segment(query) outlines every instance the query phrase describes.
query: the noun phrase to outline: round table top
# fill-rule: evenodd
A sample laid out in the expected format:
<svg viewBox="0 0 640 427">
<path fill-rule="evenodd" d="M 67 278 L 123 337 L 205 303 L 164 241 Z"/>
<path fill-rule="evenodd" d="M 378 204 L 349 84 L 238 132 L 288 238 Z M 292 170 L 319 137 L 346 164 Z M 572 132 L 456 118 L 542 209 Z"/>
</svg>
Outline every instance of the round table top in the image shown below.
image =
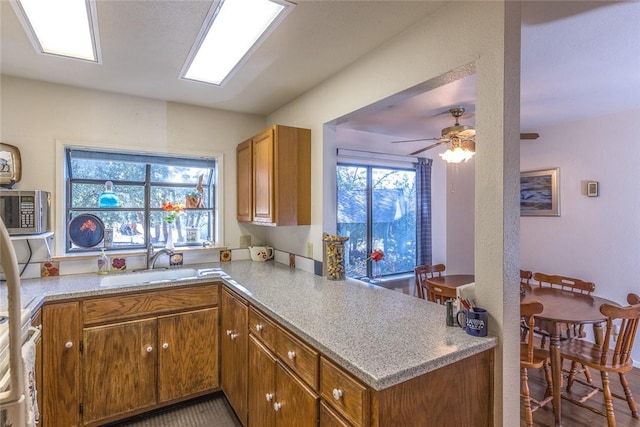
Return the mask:
<svg viewBox="0 0 640 427">
<path fill-rule="evenodd" d="M 475 275 L 469 275 L 457 274 L 455 275 L 444 275 L 439 277 L 427 278 L 426 281 L 434 285 L 439 286 L 453 288 L 475 282 Z"/>
<path fill-rule="evenodd" d="M 527 294 L 521 298 L 521 302 L 527 302 L 538 301 L 543 304 L 544 308 L 543 312 L 535 315 L 536 318 L 541 319 L 559 322 L 574 323 L 599 323 L 606 320 L 606 316 L 600 312 L 600 306 L 605 303 L 618 306 L 620 305 L 605 298 L 547 287 L 531 286 L 524 285 Z"/>
</svg>

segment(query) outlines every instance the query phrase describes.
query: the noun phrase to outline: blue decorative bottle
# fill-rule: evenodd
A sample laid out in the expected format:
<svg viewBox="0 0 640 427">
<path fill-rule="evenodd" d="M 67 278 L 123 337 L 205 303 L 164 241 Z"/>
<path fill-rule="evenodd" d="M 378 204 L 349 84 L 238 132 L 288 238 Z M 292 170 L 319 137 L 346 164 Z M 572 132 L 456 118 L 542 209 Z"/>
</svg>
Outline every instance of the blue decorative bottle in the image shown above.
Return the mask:
<svg viewBox="0 0 640 427">
<path fill-rule="evenodd" d="M 102 192 L 99 197 L 99 208 L 114 208 L 119 206 L 119 201 L 117 196 L 115 192 L 113 192 L 113 183 L 110 181 L 105 181 L 105 191 Z"/>
</svg>

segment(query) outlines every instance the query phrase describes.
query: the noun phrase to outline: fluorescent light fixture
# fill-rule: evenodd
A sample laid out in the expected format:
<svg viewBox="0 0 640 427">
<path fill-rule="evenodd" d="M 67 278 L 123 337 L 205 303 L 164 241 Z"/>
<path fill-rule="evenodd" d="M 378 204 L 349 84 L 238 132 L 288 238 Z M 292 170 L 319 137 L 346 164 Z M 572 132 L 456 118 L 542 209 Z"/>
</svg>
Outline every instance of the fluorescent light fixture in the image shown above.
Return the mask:
<svg viewBox="0 0 640 427">
<path fill-rule="evenodd" d="M 221 0 L 213 5 L 205 21 L 194 46 L 189 54 L 181 75 L 186 79 L 195 80 L 213 84 L 220 85 L 227 77 L 248 54 L 251 50 L 256 48 L 259 44 L 284 16 L 293 5 L 284 1 L 258 0 Z"/>
<path fill-rule="evenodd" d="M 95 0 L 11 0 L 12 5 L 27 34 L 38 52 L 97 62 L 100 60 L 97 36 L 97 17 L 95 5 Z"/>
</svg>

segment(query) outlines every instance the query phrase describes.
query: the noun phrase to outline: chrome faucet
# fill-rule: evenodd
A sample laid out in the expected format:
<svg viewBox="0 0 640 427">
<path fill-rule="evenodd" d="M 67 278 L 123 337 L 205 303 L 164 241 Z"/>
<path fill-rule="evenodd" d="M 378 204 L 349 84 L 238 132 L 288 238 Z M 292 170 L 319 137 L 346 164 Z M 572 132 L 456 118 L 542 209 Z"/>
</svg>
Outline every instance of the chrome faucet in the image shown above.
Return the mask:
<svg viewBox="0 0 640 427">
<path fill-rule="evenodd" d="M 148 269 L 153 269 L 158 258 L 162 254 L 167 254 L 170 258 L 174 254 L 173 250 L 165 248 L 161 249 L 155 253 L 154 252 L 153 244 L 150 242 L 147 248 L 146 267 Z"/>
</svg>

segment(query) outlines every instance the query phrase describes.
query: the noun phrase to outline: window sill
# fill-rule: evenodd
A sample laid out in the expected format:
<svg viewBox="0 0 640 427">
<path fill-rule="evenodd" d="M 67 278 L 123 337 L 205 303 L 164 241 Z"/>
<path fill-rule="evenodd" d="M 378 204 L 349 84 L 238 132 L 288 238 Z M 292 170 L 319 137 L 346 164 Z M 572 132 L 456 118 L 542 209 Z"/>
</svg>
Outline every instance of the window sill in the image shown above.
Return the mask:
<svg viewBox="0 0 640 427">
<path fill-rule="evenodd" d="M 94 259 L 99 255 L 100 247 L 96 252 L 86 253 L 88 252 L 66 254 L 62 256 L 55 256 L 50 259 L 53 261 L 65 261 L 90 259 Z M 226 250 L 227 246 L 195 247 L 184 246 L 186 247 L 176 247 L 173 252 L 180 253 L 189 253 Z M 146 250 L 138 250 L 106 251 L 106 253 L 110 258 L 117 257 L 140 256 L 146 256 Z M 158 250 L 162 248 L 154 248 L 154 250 Z"/>
</svg>

